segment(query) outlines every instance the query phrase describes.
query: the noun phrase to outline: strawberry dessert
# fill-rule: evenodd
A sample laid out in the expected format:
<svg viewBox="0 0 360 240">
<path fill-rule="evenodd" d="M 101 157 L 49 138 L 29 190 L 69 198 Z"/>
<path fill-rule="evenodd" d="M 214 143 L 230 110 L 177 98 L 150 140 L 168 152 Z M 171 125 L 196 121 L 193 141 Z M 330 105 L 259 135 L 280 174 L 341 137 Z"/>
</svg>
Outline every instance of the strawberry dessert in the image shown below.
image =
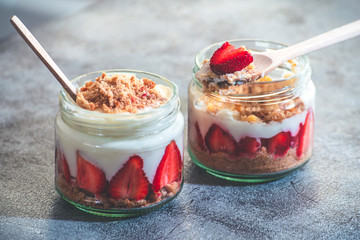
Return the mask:
<svg viewBox="0 0 360 240">
<path fill-rule="evenodd" d="M 236 47 L 228 42 L 221 45 L 215 44 L 202 51 L 196 58 L 194 70 L 194 77 L 189 87 L 189 122 L 188 147 L 191 158 L 198 165 L 214 175 L 231 180 L 250 182 L 261 182 L 276 179 L 301 166 L 311 157 L 313 144 L 314 120 L 314 107 L 315 89 L 310 77 L 308 60 L 305 56 L 288 61 L 268 75 L 253 82 L 244 82 L 246 75 L 257 71 L 252 61 L 251 51 L 266 51 L 263 46 L 282 47 L 274 43 L 260 44 L 256 41 L 243 41 L 253 49 L 249 50 L 243 46 Z M 242 44 L 237 41 L 232 42 L 237 45 Z"/>
<path fill-rule="evenodd" d="M 121 217 L 139 215 L 150 211 L 174 198 L 180 192 L 183 181 L 183 135 L 184 121 L 183 116 L 179 110 L 179 102 L 176 85 L 157 75 L 143 72 L 125 70 L 121 71 L 112 70 L 104 73 L 94 81 L 86 81 L 100 72 L 78 77 L 73 81 L 79 88 L 76 104 L 62 91 L 60 95 L 60 112 L 57 116 L 55 124 L 56 136 L 56 152 L 55 156 L 56 168 L 56 189 L 64 199 L 82 210 L 99 215 Z M 154 78 L 158 83 L 147 78 Z"/>
</svg>

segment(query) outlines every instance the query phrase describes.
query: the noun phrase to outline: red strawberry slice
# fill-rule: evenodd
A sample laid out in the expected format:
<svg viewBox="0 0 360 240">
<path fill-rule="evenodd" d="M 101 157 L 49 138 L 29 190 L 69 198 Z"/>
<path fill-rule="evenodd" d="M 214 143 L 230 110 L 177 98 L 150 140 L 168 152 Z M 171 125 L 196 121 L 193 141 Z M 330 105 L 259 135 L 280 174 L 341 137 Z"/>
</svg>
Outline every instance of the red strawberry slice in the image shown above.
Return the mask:
<svg viewBox="0 0 360 240">
<path fill-rule="evenodd" d="M 149 182 L 143 170 L 143 159 L 137 155 L 130 157 L 129 159 L 118 172 L 114 175 L 110 181 L 108 190 L 109 194 L 112 198 L 119 199 L 140 200 L 144 199 L 147 195 L 149 190 Z"/>
<path fill-rule="evenodd" d="M 225 42 L 220 48 L 216 50 L 210 60 L 210 67 L 213 72 L 219 75 L 222 75 L 228 73 L 233 73 L 241 70 L 253 62 L 253 58 L 251 54 L 246 50 L 242 47 L 237 49 L 232 45 L 227 42 Z"/>
<path fill-rule="evenodd" d="M 237 147 L 238 147 L 237 143 L 231 135 L 216 124 L 214 124 L 209 128 L 208 132 L 205 137 L 205 143 L 210 152 L 213 153 L 223 152 L 227 153 L 231 155 L 236 155 L 237 151 L 238 151 Z"/>
<path fill-rule="evenodd" d="M 196 139 L 198 144 L 203 151 L 205 149 L 205 145 L 202 134 L 201 133 L 198 122 L 195 123 L 196 132 L 197 136 L 196 134 Z"/>
<path fill-rule="evenodd" d="M 104 192 L 106 188 L 107 184 L 107 181 L 104 172 L 100 169 L 88 161 L 83 158 L 78 152 L 77 155 L 77 171 L 76 182 L 79 188 L 81 188 L 87 191 L 95 194 L 99 194 Z"/>
<path fill-rule="evenodd" d="M 171 141 L 171 143 L 166 147 L 165 152 L 161 161 L 158 167 L 153 181 L 153 185 L 152 187 L 154 191 L 155 192 L 159 192 L 162 188 L 171 183 L 175 181 L 179 181 L 181 179 L 182 167 L 182 161 L 181 154 L 177 146 L 175 141 Z"/>
<path fill-rule="evenodd" d="M 66 181 L 69 182 L 71 181 L 71 177 L 69 167 L 65 157 L 59 146 L 57 146 L 56 149 L 57 168 L 58 173 L 62 173 Z"/>
<path fill-rule="evenodd" d="M 266 147 L 268 152 L 277 156 L 284 156 L 287 152 L 291 146 L 292 137 L 290 132 L 281 132 L 269 139 L 261 139 L 261 141 L 262 145 Z"/>
<path fill-rule="evenodd" d="M 258 142 L 256 138 L 248 137 L 244 137 L 246 138 L 242 138 L 239 142 L 239 153 L 252 154 L 256 153 L 259 149 L 261 145 L 259 141 Z"/>
<path fill-rule="evenodd" d="M 313 141 L 314 118 L 313 111 L 310 109 L 306 117 L 304 125 L 300 123 L 300 129 L 298 135 L 298 146 L 296 150 L 297 157 L 301 157 L 303 153 L 306 153 L 309 147 L 312 145 Z"/>
</svg>

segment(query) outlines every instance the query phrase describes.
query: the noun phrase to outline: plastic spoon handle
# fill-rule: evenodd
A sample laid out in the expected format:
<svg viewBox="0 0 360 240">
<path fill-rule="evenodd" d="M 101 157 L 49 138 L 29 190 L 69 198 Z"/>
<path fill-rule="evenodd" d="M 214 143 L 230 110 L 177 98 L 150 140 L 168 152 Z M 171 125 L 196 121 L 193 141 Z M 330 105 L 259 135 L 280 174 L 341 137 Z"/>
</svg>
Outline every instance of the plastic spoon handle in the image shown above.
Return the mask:
<svg viewBox="0 0 360 240">
<path fill-rule="evenodd" d="M 334 44 L 360 35 L 360 20 L 358 20 L 353 22 L 334 29 L 325 33 L 319 35 L 289 47 L 277 51 L 279 55 L 279 61 L 283 62 L 296 57 L 321 49 Z"/>
</svg>

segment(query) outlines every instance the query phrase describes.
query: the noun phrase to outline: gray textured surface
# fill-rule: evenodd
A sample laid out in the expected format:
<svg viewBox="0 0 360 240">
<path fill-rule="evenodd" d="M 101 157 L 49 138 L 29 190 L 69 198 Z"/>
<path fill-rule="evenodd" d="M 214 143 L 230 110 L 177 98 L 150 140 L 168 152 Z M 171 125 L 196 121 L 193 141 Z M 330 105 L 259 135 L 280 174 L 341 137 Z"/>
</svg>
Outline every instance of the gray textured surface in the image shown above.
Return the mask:
<svg viewBox="0 0 360 240">
<path fill-rule="evenodd" d="M 185 184 L 179 197 L 159 210 L 137 218 L 118 220 L 93 216 L 79 211 L 62 200 L 54 189 L 53 177 L 54 167 L 54 142 L 53 123 L 57 107 L 57 96 L 60 86 L 19 36 L 15 34 L 0 43 L 0 239 L 173 239 L 360 239 L 360 233 L 360 106 L 360 39 L 354 39 L 311 54 L 310 58 L 313 69 L 313 79 L 317 87 L 317 101 L 315 151 L 312 159 L 306 166 L 287 177 L 271 183 L 255 185 L 245 185 L 228 182 L 210 176 L 194 165 L 186 153 Z M 261 38 L 292 44 L 359 18 L 360 1 L 349 1 L 268 1 L 264 0 L 248 1 L 141 1 L 103 1 L 77 15 L 31 30 L 69 78 L 91 71 L 112 68 L 129 68 L 145 70 L 163 75 L 179 85 L 182 102 L 182 112 L 186 113 L 186 88 L 192 74 L 191 70 L 195 54 L 205 46 L 221 40 L 239 38 Z"/>
</svg>

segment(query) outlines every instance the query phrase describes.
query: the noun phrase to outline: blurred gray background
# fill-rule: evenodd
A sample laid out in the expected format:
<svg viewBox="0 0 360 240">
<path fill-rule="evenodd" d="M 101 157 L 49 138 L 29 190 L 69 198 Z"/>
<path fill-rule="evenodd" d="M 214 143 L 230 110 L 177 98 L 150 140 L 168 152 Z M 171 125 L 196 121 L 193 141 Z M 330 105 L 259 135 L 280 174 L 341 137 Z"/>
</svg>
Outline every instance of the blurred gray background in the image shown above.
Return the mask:
<svg viewBox="0 0 360 240">
<path fill-rule="evenodd" d="M 74 14 L 89 6 L 95 2 L 100 0 L 0 0 L 0 41 L 7 37 L 15 31 L 11 26 L 9 20 L 14 14 L 18 16 L 29 28 L 46 23 L 55 19 Z"/>
</svg>

